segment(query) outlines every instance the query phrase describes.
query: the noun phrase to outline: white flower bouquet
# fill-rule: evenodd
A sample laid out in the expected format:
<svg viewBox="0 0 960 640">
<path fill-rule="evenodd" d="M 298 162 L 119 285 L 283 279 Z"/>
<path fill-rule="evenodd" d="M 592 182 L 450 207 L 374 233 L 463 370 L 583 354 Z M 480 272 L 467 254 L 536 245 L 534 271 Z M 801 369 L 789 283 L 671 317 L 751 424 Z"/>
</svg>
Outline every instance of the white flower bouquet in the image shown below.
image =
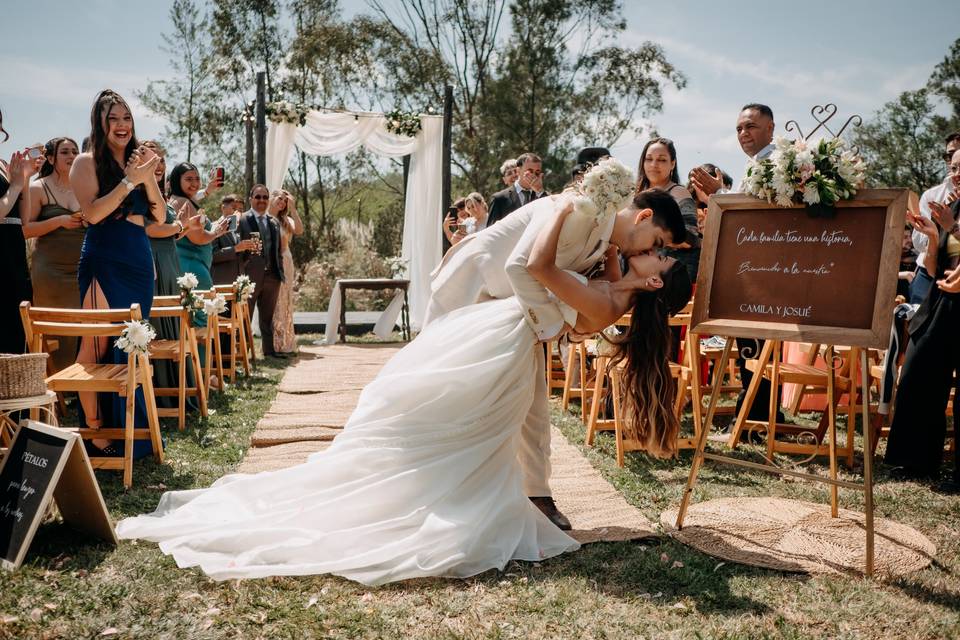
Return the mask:
<svg viewBox="0 0 960 640">
<path fill-rule="evenodd" d="M 227 306 L 225 297 L 221 294 L 217 294 L 212 298 L 208 298 L 203 301 L 203 311 L 208 316 L 218 315 L 226 311 Z"/>
<path fill-rule="evenodd" d="M 385 259 L 386 264 L 391 269 L 392 277 L 397 278 L 403 276 L 406 272 L 408 265 L 408 261 L 400 256 L 396 256 Z"/>
<path fill-rule="evenodd" d="M 748 162 L 744 184 L 745 192 L 782 207 L 789 207 L 796 203 L 801 203 L 811 206 L 822 205 L 830 208 L 839 200 L 852 198 L 865 179 L 865 166 L 861 158 L 847 147 L 841 138 L 824 139 L 812 146 L 802 139 L 791 141 L 781 137 L 776 140 L 776 148 L 767 159 Z"/>
<path fill-rule="evenodd" d="M 636 182 L 631 170 L 615 158 L 608 157 L 601 160 L 586 172 L 577 188 L 578 195 L 574 201 L 574 213 L 594 217 L 598 223 L 625 207 L 635 192 Z"/>
<path fill-rule="evenodd" d="M 128 354 L 135 353 L 147 354 L 149 345 L 156 336 L 155 329 L 145 320 L 124 322 L 125 328 L 121 333 L 116 342 L 116 346 Z"/>
<path fill-rule="evenodd" d="M 419 114 L 414 112 L 405 112 L 398 109 L 395 109 L 383 115 L 387 121 L 385 127 L 387 131 L 396 135 L 408 137 L 414 137 L 418 134 L 422 127 Z"/>
<path fill-rule="evenodd" d="M 191 272 L 186 272 L 184 275 L 177 278 L 177 283 L 181 290 L 180 299 L 180 303 L 182 307 L 188 310 L 201 309 L 203 306 L 203 300 L 193 292 L 199 283 L 197 276 Z"/>
<path fill-rule="evenodd" d="M 233 286 L 235 293 L 240 300 L 248 300 L 252 295 L 255 289 L 255 284 L 246 274 L 241 274 L 235 279 Z"/>
<path fill-rule="evenodd" d="M 289 123 L 293 124 L 304 125 L 306 120 L 306 116 L 310 109 L 306 105 L 299 103 L 293 103 L 281 100 L 269 103 L 265 106 L 266 116 L 272 121 L 278 123 Z"/>
</svg>

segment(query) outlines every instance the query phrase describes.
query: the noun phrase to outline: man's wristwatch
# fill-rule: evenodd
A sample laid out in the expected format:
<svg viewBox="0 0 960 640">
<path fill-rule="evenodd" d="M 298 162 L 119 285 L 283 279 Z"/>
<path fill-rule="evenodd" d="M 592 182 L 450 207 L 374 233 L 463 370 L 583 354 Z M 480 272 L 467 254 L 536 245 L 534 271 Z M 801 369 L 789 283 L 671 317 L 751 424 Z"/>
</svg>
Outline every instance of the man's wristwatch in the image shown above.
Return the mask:
<svg viewBox="0 0 960 640">
<path fill-rule="evenodd" d="M 178 226 L 178 231 L 177 236 L 182 235 L 184 232 L 185 228 L 183 224 L 180 220 L 176 220 L 175 219 L 174 224 Z"/>
<path fill-rule="evenodd" d="M 133 190 L 136 186 L 132 181 L 130 181 L 128 177 L 124 177 L 121 181 L 121 183 L 125 186 L 128 191 L 128 192 Z"/>
</svg>

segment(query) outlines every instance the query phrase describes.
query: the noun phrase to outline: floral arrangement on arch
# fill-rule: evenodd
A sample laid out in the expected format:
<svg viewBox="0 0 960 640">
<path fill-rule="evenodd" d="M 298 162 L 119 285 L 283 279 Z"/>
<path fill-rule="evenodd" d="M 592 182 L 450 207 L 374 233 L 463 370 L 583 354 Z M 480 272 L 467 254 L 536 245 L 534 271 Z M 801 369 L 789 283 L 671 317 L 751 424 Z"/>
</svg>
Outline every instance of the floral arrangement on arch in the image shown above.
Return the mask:
<svg viewBox="0 0 960 640">
<path fill-rule="evenodd" d="M 393 278 L 397 278 L 403 276 L 406 272 L 408 265 L 408 260 L 405 259 L 399 256 L 394 256 L 386 259 L 387 266 L 390 267 Z"/>
<path fill-rule="evenodd" d="M 177 283 L 180 288 L 180 303 L 183 308 L 191 312 L 198 309 L 202 309 L 204 304 L 203 299 L 193 291 L 199 284 L 197 276 L 191 272 L 186 272 L 184 275 L 177 278 Z"/>
<path fill-rule="evenodd" d="M 791 141 L 779 136 L 775 143 L 776 148 L 767 159 L 748 162 L 744 184 L 745 192 L 782 207 L 788 207 L 798 203 L 813 205 L 833 206 L 838 200 L 852 198 L 865 181 L 865 165 L 861 158 L 846 146 L 841 138 L 824 139 L 813 145 L 802 139 Z"/>
<path fill-rule="evenodd" d="M 635 193 L 636 184 L 633 172 L 616 158 L 608 157 L 600 160 L 585 173 L 577 188 L 579 194 L 574 200 L 574 213 L 585 215 L 595 218 L 597 223 L 625 207 Z"/>
<path fill-rule="evenodd" d="M 149 345 L 156 336 L 155 330 L 147 321 L 141 320 L 124 322 L 125 327 L 122 331 L 116 342 L 116 346 L 127 354 L 136 353 L 143 354 L 147 354 L 149 349 Z"/>
<path fill-rule="evenodd" d="M 255 289 L 255 284 L 248 275 L 242 274 L 235 279 L 233 285 L 234 293 L 236 294 L 237 298 L 244 301 L 249 299 L 252 295 Z"/>
<path fill-rule="evenodd" d="M 386 120 L 385 126 L 387 131 L 396 135 L 408 137 L 414 137 L 418 134 L 422 127 L 419 113 L 407 112 L 399 109 L 395 109 L 383 115 Z"/>
<path fill-rule="evenodd" d="M 287 101 L 276 101 L 267 104 L 265 108 L 267 117 L 273 122 L 280 123 L 287 123 L 296 124 L 301 126 L 305 125 L 307 113 L 311 110 L 310 107 L 301 103 L 294 103 Z"/>
</svg>

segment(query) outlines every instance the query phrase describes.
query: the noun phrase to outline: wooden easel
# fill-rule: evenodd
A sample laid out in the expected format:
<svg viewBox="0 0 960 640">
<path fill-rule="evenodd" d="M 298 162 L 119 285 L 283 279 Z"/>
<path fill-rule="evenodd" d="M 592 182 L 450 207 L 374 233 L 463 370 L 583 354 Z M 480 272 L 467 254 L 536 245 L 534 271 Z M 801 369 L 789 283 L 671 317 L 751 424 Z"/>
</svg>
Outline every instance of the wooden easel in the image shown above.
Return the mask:
<svg viewBox="0 0 960 640">
<path fill-rule="evenodd" d="M 676 528 L 681 530 L 704 459 L 756 470 L 794 477 L 813 482 L 828 484 L 831 488 L 831 516 L 838 517 L 838 491 L 840 487 L 864 491 L 866 540 L 865 574 L 872 577 L 874 570 L 874 542 L 872 450 L 868 403 L 864 400 L 862 407 L 864 430 L 864 480 L 862 484 L 837 479 L 836 441 L 835 422 L 836 416 L 835 405 L 832 401 L 835 393 L 835 375 L 832 367 L 828 366 L 828 450 L 830 461 L 830 474 L 828 478 L 800 471 L 705 452 L 707 437 L 711 429 L 722 382 L 721 375 L 715 378 L 703 427 L 699 433 L 695 453 L 677 517 Z M 760 360 L 765 363 L 770 360 L 775 341 L 767 341 L 761 351 Z M 777 404 L 776 393 L 772 392 L 770 406 L 770 422 L 775 424 Z M 734 340 L 728 338 L 720 361 L 726 363 L 729 359 Z M 859 350 L 861 372 L 867 370 L 866 350 Z M 865 400 L 868 396 L 868 379 L 863 375 L 861 382 L 861 391 Z M 775 433 L 768 433 L 768 456 L 772 457 L 772 438 Z M 827 355 L 828 363 L 832 361 L 834 349 L 829 345 Z M 751 382 L 751 388 L 758 384 L 762 368 Z M 773 363 L 775 374 L 780 362 L 778 357 Z M 851 384 L 850 394 L 855 395 L 855 390 Z"/>
</svg>

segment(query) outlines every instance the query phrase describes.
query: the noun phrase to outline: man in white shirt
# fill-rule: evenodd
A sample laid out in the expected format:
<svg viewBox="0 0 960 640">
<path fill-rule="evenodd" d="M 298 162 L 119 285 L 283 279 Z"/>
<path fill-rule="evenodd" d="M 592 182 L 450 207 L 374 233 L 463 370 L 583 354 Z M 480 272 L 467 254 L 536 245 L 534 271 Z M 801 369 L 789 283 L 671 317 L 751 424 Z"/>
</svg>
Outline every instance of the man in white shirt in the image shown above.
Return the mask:
<svg viewBox="0 0 960 640">
<path fill-rule="evenodd" d="M 923 266 L 924 257 L 928 247 L 928 240 L 926 236 L 915 229 L 912 234 L 912 242 L 917 254 L 917 269 L 910 287 L 910 304 L 921 304 L 928 295 L 933 279 Z M 925 191 L 920 198 L 920 215 L 932 220 L 930 202 L 950 203 L 960 195 L 954 188 L 948 171 L 943 182 Z M 960 149 L 960 132 L 954 132 L 946 137 L 944 159 L 949 168 L 953 154 Z"/>
<path fill-rule="evenodd" d="M 773 138 L 775 123 L 772 110 L 769 106 L 757 103 L 751 103 L 744 106 L 739 113 L 736 125 L 737 138 L 744 153 L 754 161 L 766 159 L 774 150 Z M 737 402 L 737 411 L 739 411 L 753 374 L 746 366 L 746 357 L 756 358 L 763 344 L 763 340 L 741 339 L 736 340 L 740 356 L 737 361 L 742 384 L 742 390 Z M 718 169 L 716 174 L 712 175 L 699 166 L 692 171 L 691 178 L 692 183 L 708 196 L 718 193 L 724 193 L 722 172 Z M 752 420 L 767 420 L 771 385 L 767 379 L 761 380 L 748 418 Z M 735 192 L 744 192 L 742 179 Z M 776 421 L 783 422 L 782 414 L 778 409 Z M 714 439 L 725 439 L 728 434 L 721 434 Z"/>
</svg>

